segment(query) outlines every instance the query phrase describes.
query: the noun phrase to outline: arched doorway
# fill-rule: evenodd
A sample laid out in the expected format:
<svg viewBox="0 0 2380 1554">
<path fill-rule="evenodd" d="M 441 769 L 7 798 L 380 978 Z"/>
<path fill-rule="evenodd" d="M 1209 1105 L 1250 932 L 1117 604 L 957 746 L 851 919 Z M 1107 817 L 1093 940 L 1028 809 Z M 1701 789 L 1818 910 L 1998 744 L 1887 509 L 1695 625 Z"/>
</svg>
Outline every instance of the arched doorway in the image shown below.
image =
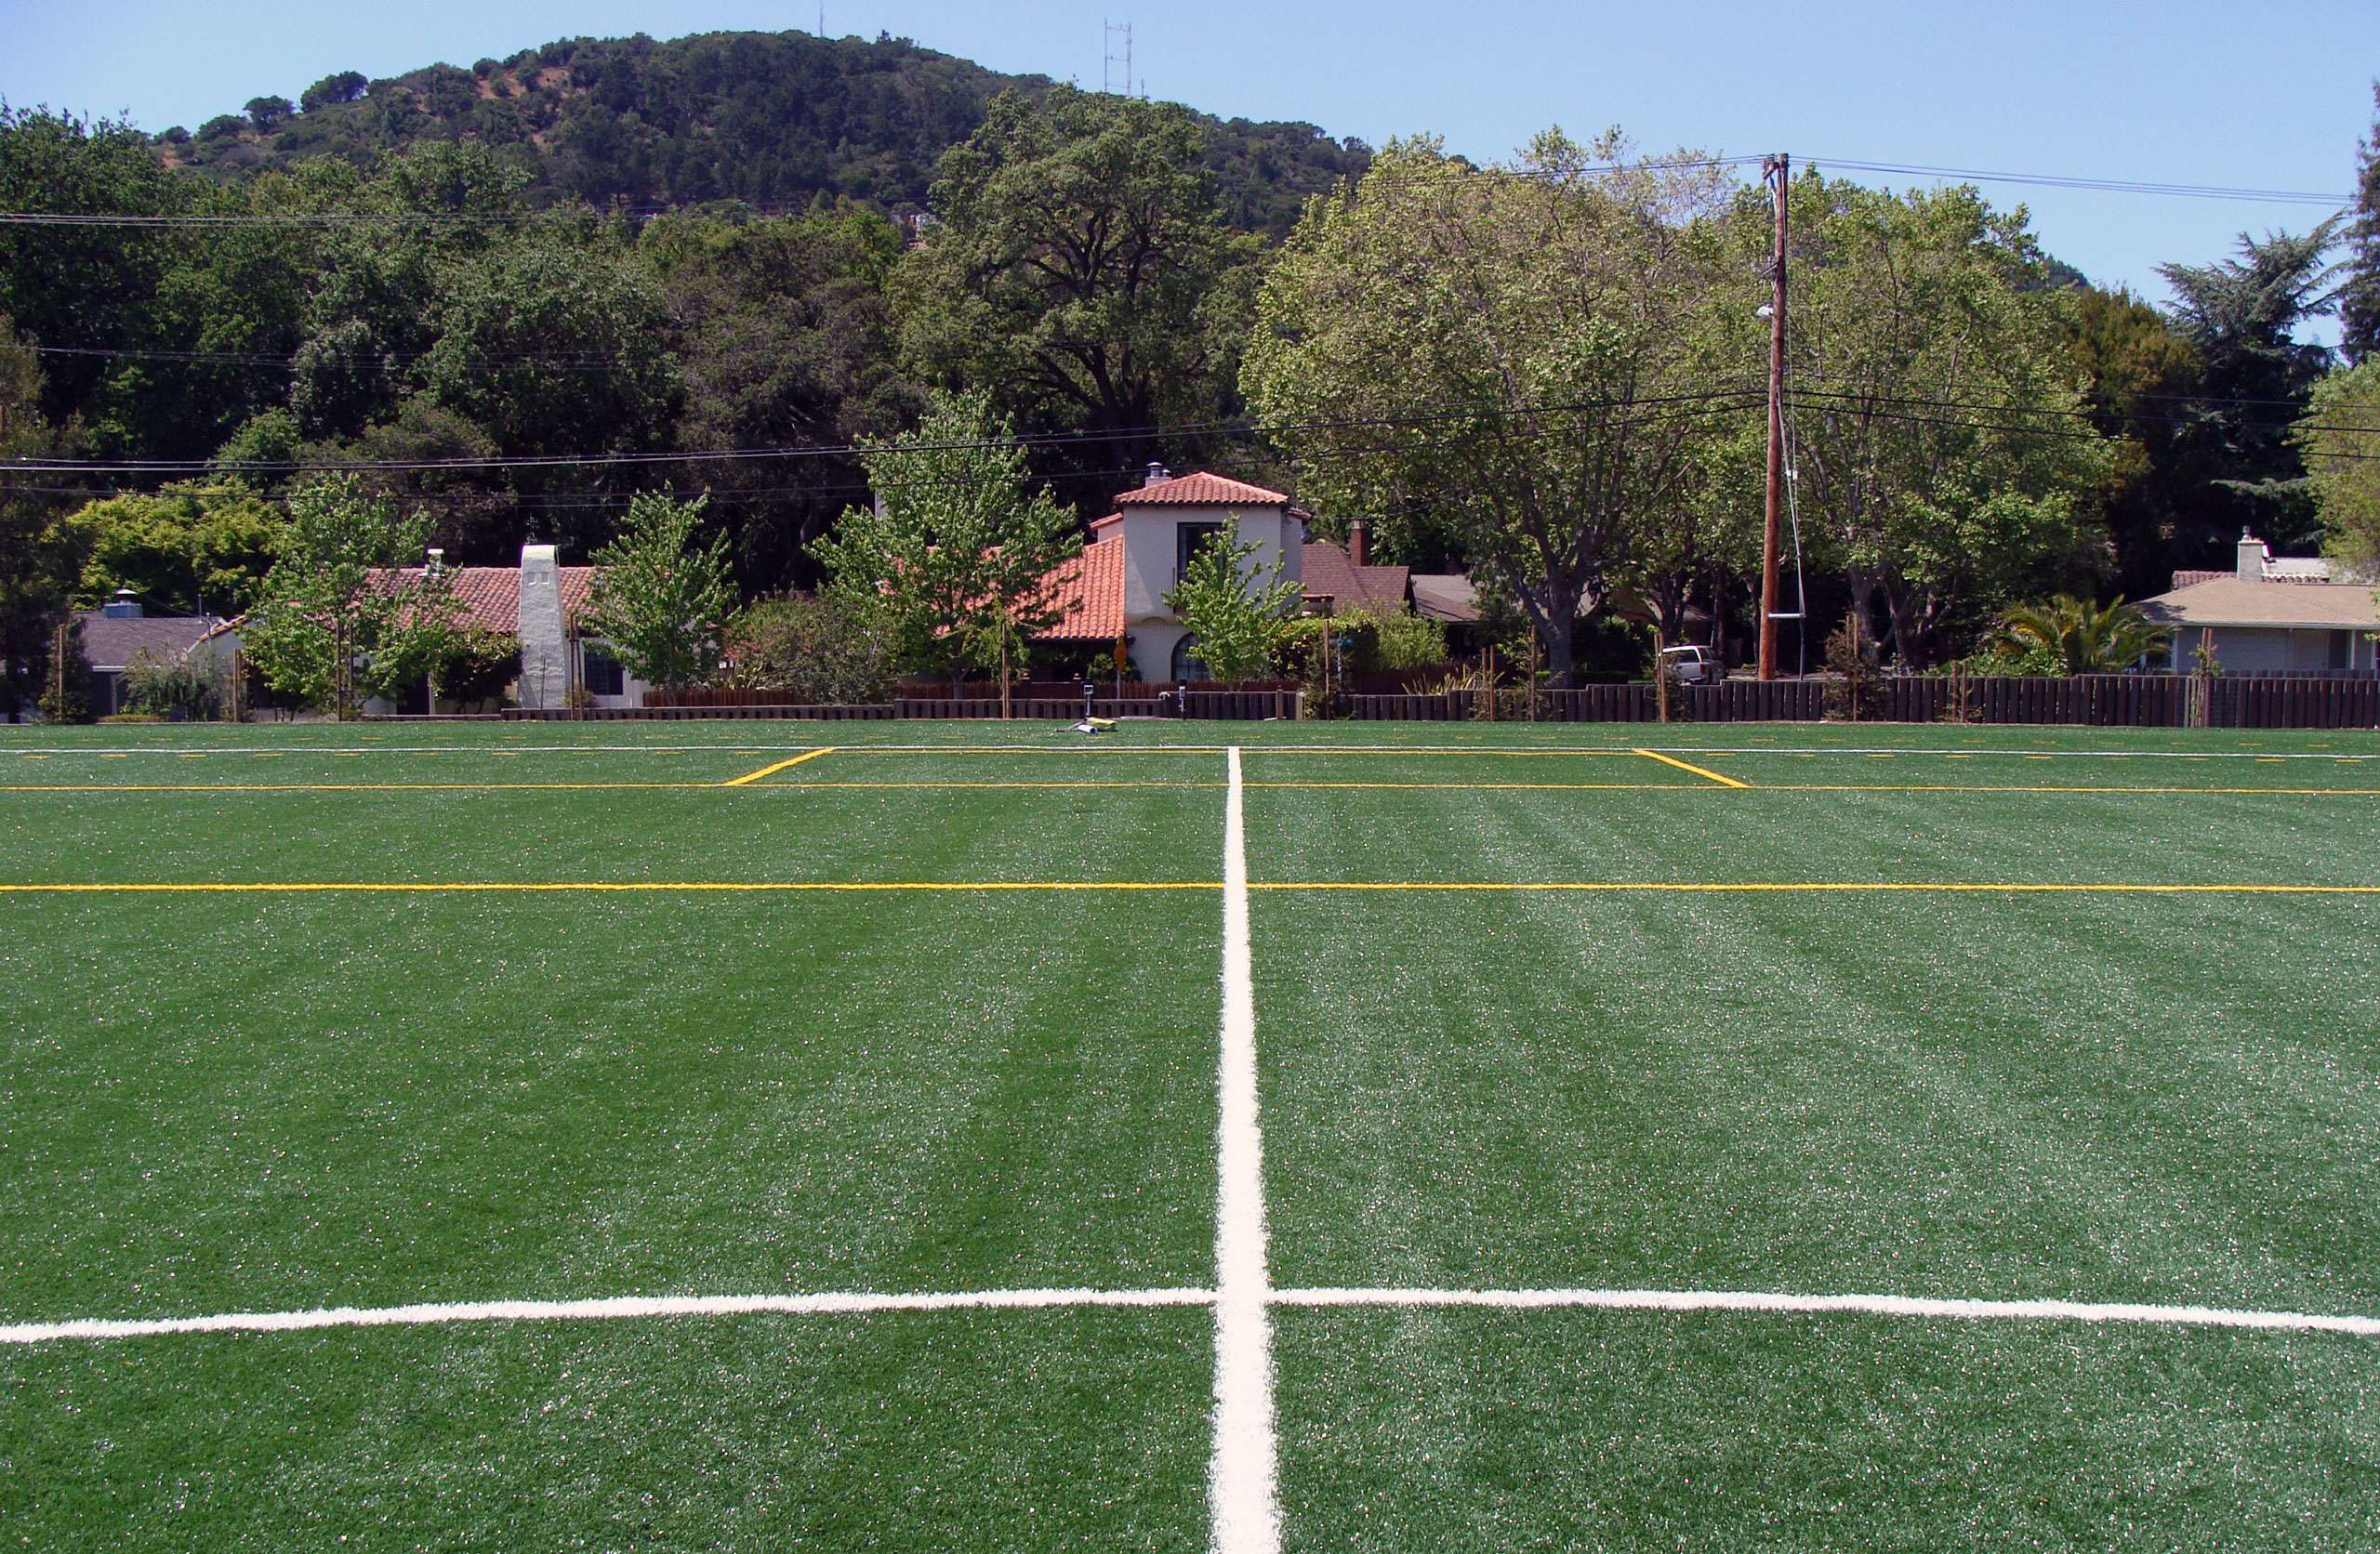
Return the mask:
<svg viewBox="0 0 2380 1554">
<path fill-rule="evenodd" d="M 1178 682 L 1203 681 L 1210 678 L 1207 665 L 1197 654 L 1197 639 L 1195 634 L 1186 634 L 1175 643 L 1171 655 L 1170 678 Z"/>
</svg>

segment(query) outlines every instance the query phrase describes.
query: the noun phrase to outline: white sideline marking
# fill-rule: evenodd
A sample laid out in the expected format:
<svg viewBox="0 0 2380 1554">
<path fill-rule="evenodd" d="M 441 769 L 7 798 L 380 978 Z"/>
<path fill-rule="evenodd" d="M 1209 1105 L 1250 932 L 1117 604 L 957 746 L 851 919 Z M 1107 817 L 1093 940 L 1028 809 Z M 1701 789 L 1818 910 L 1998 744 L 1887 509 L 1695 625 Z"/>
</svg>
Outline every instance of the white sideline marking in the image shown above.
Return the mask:
<svg viewBox="0 0 2380 1554">
<path fill-rule="evenodd" d="M 1101 1307 L 1201 1306 L 1213 1301 L 1213 1292 L 1189 1288 L 1114 1289 L 1062 1288 L 888 1294 L 859 1292 L 799 1295 L 619 1297 L 576 1299 L 427 1303 L 375 1308 L 343 1307 L 277 1312 L 238 1312 L 167 1319 L 88 1319 L 0 1325 L 0 1345 L 26 1345 L 62 1339 L 100 1339 L 222 1332 L 287 1332 L 331 1328 L 424 1325 L 478 1322 L 554 1321 L 758 1314 L 814 1315 L 864 1315 L 888 1312 Z"/>
<path fill-rule="evenodd" d="M 618 1297 L 578 1299 L 425 1303 L 379 1308 L 330 1308 L 282 1312 L 238 1312 L 165 1319 L 86 1319 L 0 1325 L 0 1346 L 225 1332 L 278 1332 L 488 1322 L 522 1322 L 745 1315 L 866 1315 L 885 1312 L 1102 1307 L 1151 1308 L 1219 1305 L 1217 1291 L 1183 1287 L 1111 1290 L 1066 1288 L 886 1294 L 858 1292 L 801 1295 Z M 1303 1308 L 1407 1308 L 1456 1307 L 1523 1310 L 1575 1309 L 1797 1315 L 1850 1314 L 1931 1319 L 2074 1322 L 2330 1333 L 2380 1338 L 2380 1317 L 2159 1304 L 1726 1291 L 1680 1291 L 1579 1288 L 1511 1289 L 1319 1288 L 1268 1289 L 1264 1305 Z"/>
<path fill-rule="evenodd" d="M 2138 1303 L 2109 1303 L 2055 1299 L 2016 1300 L 1855 1294 L 1823 1295 L 1759 1292 L 1598 1289 L 1501 1289 L 1306 1288 L 1274 1291 L 1274 1304 L 1301 1307 L 1474 1307 L 1509 1309 L 1577 1308 L 1689 1312 L 1709 1310 L 1778 1314 L 1861 1314 L 1937 1319 L 2060 1321 L 2167 1324 L 2225 1328 L 2326 1332 L 2380 1338 L 2380 1317 Z"/>
<path fill-rule="evenodd" d="M 1218 1554 L 1275 1554 L 1280 1536 L 1265 1225 L 1250 931 L 1250 900 L 1244 842 L 1244 797 L 1240 749 L 1228 748 L 1223 898 L 1215 1313 L 1216 1350 L 1214 1438 L 1210 1471 L 1210 1547 Z"/>
</svg>

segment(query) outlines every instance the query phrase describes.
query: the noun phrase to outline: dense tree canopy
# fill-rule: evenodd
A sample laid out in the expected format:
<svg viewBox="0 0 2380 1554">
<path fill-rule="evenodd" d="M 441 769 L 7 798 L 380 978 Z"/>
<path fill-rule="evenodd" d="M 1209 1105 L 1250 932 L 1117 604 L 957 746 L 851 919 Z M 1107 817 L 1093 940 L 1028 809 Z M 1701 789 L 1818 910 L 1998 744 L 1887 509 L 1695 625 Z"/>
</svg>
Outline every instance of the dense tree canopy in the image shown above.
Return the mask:
<svg viewBox="0 0 2380 1554">
<path fill-rule="evenodd" d="M 993 101 L 983 127 L 942 159 L 932 196 L 939 225 L 896 272 L 896 294 L 904 304 L 903 348 L 919 371 L 932 382 L 997 386 L 1004 408 L 1041 425 L 1099 433 L 1091 464 L 1130 468 L 1155 454 L 1161 425 L 1212 420 L 1228 395 L 1247 318 L 1233 303 L 1246 294 L 1236 274 L 1254 260 L 1251 241 L 1233 236 L 1222 222 L 1212 180 L 1202 166 L 1200 127 L 1187 109 L 1057 87 L 1039 99 L 1011 91 Z"/>
<path fill-rule="evenodd" d="M 2037 248 L 2020 216 L 1996 213 L 1968 188 L 1894 196 L 1828 179 L 1812 170 L 1796 180 L 1790 368 L 1792 440 L 1805 536 L 1818 564 L 1843 575 L 1870 640 L 1888 640 L 1903 660 L 1925 665 L 1954 653 L 2008 599 L 2091 565 L 2099 493 L 2109 468 L 2106 448 L 2081 415 L 2082 382 Z M 1736 224 L 1754 255 L 1764 249 L 1765 202 L 1755 198 Z"/>
<path fill-rule="evenodd" d="M 1304 493 L 1341 510 L 1384 515 L 1391 538 L 1433 524 L 1521 603 L 1545 642 L 1549 668 L 1567 681 L 1580 606 L 1606 587 L 1632 552 L 1632 528 L 1671 509 L 1687 481 L 1697 416 L 1748 403 L 1741 372 L 1729 376 L 1712 355 L 1709 313 L 1723 298 L 1744 299 L 1742 277 L 1729 278 L 1712 222 L 1724 191 L 1708 170 L 1634 165 L 1615 174 L 1589 170 L 1618 147 L 1583 148 L 1555 132 L 1540 137 L 1516 169 L 1482 171 L 1447 156 L 1435 141 L 1392 143 L 1351 195 L 1313 204 L 1267 282 L 1245 375 L 1250 401 L 1296 458 Z"/>
</svg>

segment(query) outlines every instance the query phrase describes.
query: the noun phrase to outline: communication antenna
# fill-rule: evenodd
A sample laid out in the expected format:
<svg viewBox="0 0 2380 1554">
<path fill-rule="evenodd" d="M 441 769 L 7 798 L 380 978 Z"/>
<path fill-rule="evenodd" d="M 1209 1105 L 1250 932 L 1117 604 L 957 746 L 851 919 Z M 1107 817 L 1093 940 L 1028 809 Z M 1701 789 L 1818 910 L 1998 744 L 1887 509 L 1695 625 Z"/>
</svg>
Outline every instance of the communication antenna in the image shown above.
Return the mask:
<svg viewBox="0 0 2380 1554">
<path fill-rule="evenodd" d="M 1113 94 L 1117 91 L 1116 79 L 1117 68 L 1120 66 L 1122 96 L 1133 95 L 1132 23 L 1111 23 L 1103 19 L 1103 93 Z M 1116 52 L 1117 38 L 1121 40 L 1121 55 Z"/>
</svg>

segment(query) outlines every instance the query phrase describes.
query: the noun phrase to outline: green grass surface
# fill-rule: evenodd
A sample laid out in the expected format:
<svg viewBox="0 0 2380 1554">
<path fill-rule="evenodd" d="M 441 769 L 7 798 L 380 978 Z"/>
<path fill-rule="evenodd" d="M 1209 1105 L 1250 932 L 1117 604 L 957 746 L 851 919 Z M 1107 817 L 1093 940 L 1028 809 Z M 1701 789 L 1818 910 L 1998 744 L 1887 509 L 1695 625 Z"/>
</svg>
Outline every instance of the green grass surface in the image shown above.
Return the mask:
<svg viewBox="0 0 2380 1554">
<path fill-rule="evenodd" d="M 1254 883 L 2380 885 L 2380 734 L 1741 726 L 1140 724 L 1091 743 L 1044 725 L 728 723 L 0 730 L 0 884 L 1158 882 L 1167 891 L 0 894 L 0 1323 L 448 1300 L 1211 1284 L 1224 744 L 1242 744 Z M 2380 1314 L 2380 895 L 1257 890 L 1251 918 L 1275 1285 L 1592 1286 L 2136 1300 Z M 1211 1313 L 1198 1308 L 523 1323 L 0 1347 L 0 1547 L 1195 1547 L 1203 1543 Z M 2365 1339 L 1996 1321 L 1278 1309 L 1282 1483 L 1291 1547 L 2360 1547 L 2380 1539 L 2380 1345 Z M 734 787 L 721 785 L 827 744 L 835 752 Z M 1628 753 L 1647 746 L 1750 787 Z"/>
<path fill-rule="evenodd" d="M 2358 1549 L 2380 1540 L 2380 1403 L 2368 1340 L 2058 1326 L 1606 1313 L 1295 1311 L 1279 1317 L 1281 1417 L 1288 1543 L 1297 1547 L 1483 1553 L 1518 1548 L 1682 1549 L 2229 1548 Z"/>
<path fill-rule="evenodd" d="M 6 1017 L 9 1107 L 0 1128 L 0 1321 L 606 1294 L 1181 1285 L 1205 1283 L 1211 1240 L 1216 915 L 1210 897 L 1154 897 L 1134 911 L 1146 932 L 1139 976 L 1112 976 L 1100 897 L 975 900 L 962 911 L 921 911 L 906 898 L 232 898 L 229 905 L 117 896 L 0 906 L 0 979 L 19 990 Z"/>
<path fill-rule="evenodd" d="M 1210 1357 L 1205 1312 L 1106 1310 L 538 1324 L 170 1339 L 0 1351 L 0 1544 L 31 1548 L 663 1549 L 668 1548 L 1038 1549 L 1094 1547 L 1193 1551 L 1202 1547 Z"/>
<path fill-rule="evenodd" d="M 1903 1295 L 2187 1302 L 2344 1312 L 2380 1310 L 2380 1208 L 2371 1174 L 2380 1129 L 2380 1054 L 2369 1012 L 2380 1004 L 2380 900 L 2198 898 L 2143 906 L 2106 898 L 1876 899 L 1478 897 L 1258 897 L 1254 912 L 1276 1282 L 1288 1285 L 1534 1286 L 1884 1292 Z M 1396 945 L 1394 961 L 1313 966 L 1299 946 L 1361 940 Z"/>
</svg>

